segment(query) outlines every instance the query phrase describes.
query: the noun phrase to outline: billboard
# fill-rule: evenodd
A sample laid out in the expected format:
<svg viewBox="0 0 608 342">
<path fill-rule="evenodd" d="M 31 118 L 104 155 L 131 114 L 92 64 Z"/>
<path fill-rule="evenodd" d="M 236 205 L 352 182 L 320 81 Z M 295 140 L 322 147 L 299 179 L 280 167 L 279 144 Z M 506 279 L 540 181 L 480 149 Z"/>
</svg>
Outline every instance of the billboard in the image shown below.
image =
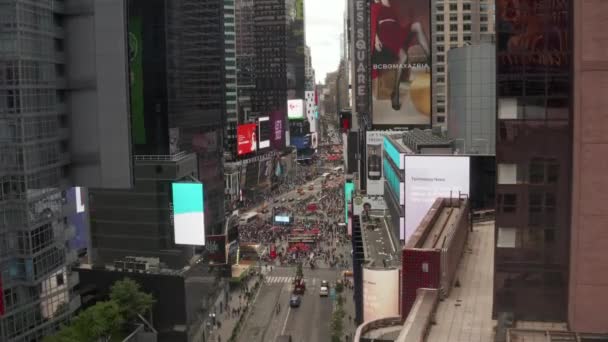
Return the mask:
<svg viewBox="0 0 608 342">
<path fill-rule="evenodd" d="M 371 71 L 372 125 L 404 126 L 419 125 L 431 125 L 431 85 L 430 22 L 430 0 L 423 1 L 403 0 L 371 1 L 370 16 L 370 30 L 369 41 L 371 53 Z"/>
<path fill-rule="evenodd" d="M 469 194 L 470 170 L 469 157 L 465 156 L 437 156 L 405 155 L 405 241 L 407 242 L 409 238 L 414 232 L 434 202 L 437 197 L 453 197 L 457 198 L 459 194 Z"/>
<path fill-rule="evenodd" d="M 203 184 L 197 183 L 172 183 L 173 212 L 174 234 L 174 240 L 176 244 L 191 245 L 205 245 L 204 199 Z"/>
<path fill-rule="evenodd" d="M 211 235 L 206 237 L 206 241 L 205 248 L 208 253 L 208 259 L 216 263 L 226 263 L 226 235 Z"/>
<path fill-rule="evenodd" d="M 304 100 L 300 99 L 295 99 L 291 100 L 288 100 L 288 118 L 291 119 L 303 119 L 304 117 Z"/>
<path fill-rule="evenodd" d="M 354 82 L 354 99 L 356 112 L 359 114 L 369 114 L 370 110 L 369 95 L 369 54 L 370 50 L 369 41 L 369 25 L 368 6 L 369 0 L 354 0 L 353 9 L 354 26 L 352 39 L 354 52 L 353 54 L 354 58 L 353 68 Z"/>
<path fill-rule="evenodd" d="M 351 201 L 353 193 L 355 189 L 355 184 L 351 181 L 347 181 L 344 186 L 345 196 L 345 222 L 347 223 L 349 222 L 348 218 L 349 216 L 348 203 Z"/>
<path fill-rule="evenodd" d="M 143 65 L 142 51 L 143 49 L 143 41 L 142 37 L 143 29 L 143 19 L 139 16 L 130 16 L 128 23 L 128 37 L 129 59 L 130 102 L 131 122 L 133 140 L 135 144 L 146 144 L 146 135 L 144 114 Z"/>
<path fill-rule="evenodd" d="M 311 136 L 312 135 L 309 134 L 302 136 L 295 136 L 291 138 L 291 145 L 296 147 L 296 149 L 300 150 L 310 148 L 311 144 Z"/>
<path fill-rule="evenodd" d="M 237 125 L 237 155 L 243 155 L 255 152 L 257 150 L 256 123 Z"/>
<path fill-rule="evenodd" d="M 393 133 L 389 131 L 366 131 L 366 149 L 367 161 L 366 165 L 367 169 L 366 175 L 367 179 L 367 195 L 382 195 L 384 192 L 384 178 L 382 165 L 383 147 L 383 140 L 385 135 Z"/>
<path fill-rule="evenodd" d="M 316 133 L 311 133 L 311 148 L 316 149 L 318 148 L 318 133 L 314 132 Z"/>
<path fill-rule="evenodd" d="M 363 268 L 363 320 L 366 321 L 374 320 L 391 316 L 399 316 L 400 292 L 400 288 L 399 269 L 377 269 Z"/>
<path fill-rule="evenodd" d="M 74 187 L 66 190 L 66 195 L 67 205 L 70 209 L 70 213 L 67 218 L 70 226 L 74 228 L 74 235 L 69 241 L 70 248 L 76 251 L 81 252 L 88 249 L 90 238 L 89 239 L 90 234 L 88 214 L 86 211 L 87 206 L 85 204 L 87 196 L 87 189 L 79 187 Z"/>
<path fill-rule="evenodd" d="M 307 120 L 309 121 L 310 127 L 310 132 L 316 132 L 316 121 L 317 121 L 315 113 L 316 109 L 315 102 L 314 91 L 306 91 L 305 94 L 306 116 Z"/>
<path fill-rule="evenodd" d="M 284 112 L 278 111 L 273 111 L 270 115 L 271 139 L 270 138 L 272 149 L 282 150 L 285 146 L 284 139 Z"/>
<path fill-rule="evenodd" d="M 383 196 L 372 196 L 366 195 L 368 196 L 358 196 L 353 199 L 353 215 L 362 215 L 362 213 L 367 212 L 371 210 L 375 210 L 379 209 L 382 210 L 387 209 L 387 207 Z"/>
<path fill-rule="evenodd" d="M 277 215 L 274 217 L 274 221 L 277 223 L 290 223 L 290 217 L 288 216 L 281 215 Z"/>
<path fill-rule="evenodd" d="M 269 117 L 259 117 L 258 120 L 258 129 L 259 149 L 267 148 L 270 147 L 270 142 L 272 134 L 271 122 Z"/>
</svg>

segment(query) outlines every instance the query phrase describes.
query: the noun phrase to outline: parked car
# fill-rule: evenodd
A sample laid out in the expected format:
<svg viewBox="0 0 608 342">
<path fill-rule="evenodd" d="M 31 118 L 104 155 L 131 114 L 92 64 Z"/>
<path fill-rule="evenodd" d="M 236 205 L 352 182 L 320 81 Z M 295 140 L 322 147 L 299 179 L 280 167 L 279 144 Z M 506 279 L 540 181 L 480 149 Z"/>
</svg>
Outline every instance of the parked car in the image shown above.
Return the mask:
<svg viewBox="0 0 608 342">
<path fill-rule="evenodd" d="M 301 297 L 298 295 L 292 295 L 289 302 L 290 306 L 290 307 L 295 308 L 300 306 L 301 302 Z"/>
</svg>

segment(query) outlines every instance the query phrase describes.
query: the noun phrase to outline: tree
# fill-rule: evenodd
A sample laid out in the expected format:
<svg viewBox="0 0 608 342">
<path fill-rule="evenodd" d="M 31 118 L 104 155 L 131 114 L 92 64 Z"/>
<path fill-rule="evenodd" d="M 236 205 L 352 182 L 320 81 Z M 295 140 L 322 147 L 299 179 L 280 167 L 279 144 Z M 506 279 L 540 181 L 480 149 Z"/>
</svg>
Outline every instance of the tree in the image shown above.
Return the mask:
<svg viewBox="0 0 608 342">
<path fill-rule="evenodd" d="M 109 341 L 112 335 L 120 331 L 125 321 L 116 302 L 110 301 L 99 302 L 83 311 L 74 318 L 69 326 L 63 326 L 57 334 L 45 338 L 44 342 L 69 342 L 92 341 Z"/>
<path fill-rule="evenodd" d="M 297 265 L 296 272 L 296 278 L 303 278 L 303 270 L 302 263 L 298 263 Z"/>
<path fill-rule="evenodd" d="M 343 332 L 344 328 L 343 321 L 345 314 L 343 307 L 343 300 L 342 296 L 338 296 L 336 305 L 333 314 L 332 313 L 331 328 L 332 332 L 331 339 L 332 342 L 341 342 L 342 340 Z"/>
<path fill-rule="evenodd" d="M 344 290 L 344 286 L 342 282 L 340 281 L 336 283 L 335 290 L 337 294 L 341 294 L 343 291 Z"/>
<path fill-rule="evenodd" d="M 140 290 L 140 285 L 135 281 L 129 278 L 124 278 L 123 280 L 117 281 L 112 285 L 109 298 L 117 303 L 126 322 L 132 322 L 136 319 L 138 314 L 143 314 L 150 310 L 155 302 L 153 296 Z"/>
</svg>

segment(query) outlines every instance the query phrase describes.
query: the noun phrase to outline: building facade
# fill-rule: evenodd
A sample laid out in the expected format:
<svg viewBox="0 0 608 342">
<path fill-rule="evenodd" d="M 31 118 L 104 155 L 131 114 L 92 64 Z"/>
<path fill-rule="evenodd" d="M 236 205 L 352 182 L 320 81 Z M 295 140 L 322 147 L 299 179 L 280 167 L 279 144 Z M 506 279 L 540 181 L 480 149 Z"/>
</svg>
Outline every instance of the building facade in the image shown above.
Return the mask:
<svg viewBox="0 0 608 342">
<path fill-rule="evenodd" d="M 225 63 L 225 84 L 226 90 L 225 94 L 226 120 L 226 124 L 224 132 L 224 146 L 226 151 L 231 151 L 235 149 L 236 135 L 236 125 L 238 121 L 238 94 L 237 71 L 236 32 L 236 15 L 235 0 L 226 0 L 223 2 L 224 10 L 224 21 L 223 19 L 224 33 Z"/>
<path fill-rule="evenodd" d="M 448 103 L 450 115 L 448 117 L 448 136 L 453 140 L 460 154 L 476 154 L 495 155 L 496 99 L 495 45 L 483 43 L 482 44 L 453 49 L 448 52 L 448 63 L 450 67 L 448 82 Z"/>
<path fill-rule="evenodd" d="M 431 21 L 433 28 L 432 51 L 433 95 L 432 105 L 433 115 L 433 125 L 447 129 L 449 103 L 447 91 L 448 81 L 448 50 L 468 45 L 476 45 L 482 42 L 494 42 L 494 0 L 431 0 Z"/>
<path fill-rule="evenodd" d="M 572 93 L 573 85 L 572 64 L 573 42 L 570 38 L 572 34 L 572 4 L 578 1 L 535 1 L 519 2 L 515 8 L 510 1 L 497 1 L 497 44 L 496 56 L 497 110 L 496 162 L 497 166 L 496 203 L 496 237 L 493 314 L 513 313 L 516 320 L 553 321 L 567 321 L 569 306 L 577 304 L 568 302 L 570 272 L 574 271 L 571 267 L 570 254 L 571 238 L 579 233 L 571 224 L 573 180 L 572 166 L 573 136 Z M 535 23 L 543 23 L 548 29 L 540 31 Z M 540 38 L 534 41 L 528 40 L 531 36 Z"/>
<path fill-rule="evenodd" d="M 127 47 L 124 4 L 120 1 L 90 2 L 79 4 L 65 2 L 12 0 L 0 3 L 0 71 L 0 268 L 0 341 L 21 342 L 39 341 L 51 334 L 80 307 L 80 297 L 72 290 L 78 283 L 78 274 L 72 272 L 71 266 L 78 258 L 69 243 L 76 233 L 68 225 L 68 219 L 77 209 L 69 207 L 67 191 L 73 185 L 125 188 L 132 185 L 131 152 L 128 116 Z"/>
</svg>

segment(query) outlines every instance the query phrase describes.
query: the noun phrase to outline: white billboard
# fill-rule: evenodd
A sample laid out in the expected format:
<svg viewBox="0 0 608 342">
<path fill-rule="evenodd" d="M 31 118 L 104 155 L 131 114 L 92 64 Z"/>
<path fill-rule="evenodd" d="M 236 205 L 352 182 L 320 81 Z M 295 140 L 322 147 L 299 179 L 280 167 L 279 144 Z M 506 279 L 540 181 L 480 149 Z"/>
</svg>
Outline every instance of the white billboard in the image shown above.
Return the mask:
<svg viewBox="0 0 608 342">
<path fill-rule="evenodd" d="M 456 198 L 461 194 L 469 195 L 470 183 L 470 166 L 469 157 L 465 156 L 439 156 L 405 155 L 405 162 L 405 243 L 414 232 L 434 202 L 438 197 L 452 197 Z"/>
<path fill-rule="evenodd" d="M 270 147 L 270 141 L 272 134 L 270 124 L 270 118 L 266 116 L 267 117 L 258 117 L 258 135 L 259 143 L 258 147 L 261 149 Z"/>
<path fill-rule="evenodd" d="M 386 135 L 395 132 L 385 131 L 368 131 L 366 134 L 366 151 L 367 159 L 366 164 L 367 170 L 366 174 L 367 180 L 367 195 L 384 195 L 384 178 L 382 162 L 383 154 L 383 140 Z"/>
<path fill-rule="evenodd" d="M 310 132 L 312 133 L 317 132 L 316 127 L 316 119 L 317 121 L 315 114 L 316 109 L 315 102 L 315 92 L 313 91 L 305 91 L 306 118 L 309 122 L 310 126 Z"/>
<path fill-rule="evenodd" d="M 399 316 L 400 290 L 400 286 L 399 269 L 377 269 L 363 268 L 363 321 L 369 321 L 391 316 Z"/>
<path fill-rule="evenodd" d="M 197 183 L 173 183 L 172 186 L 174 237 L 175 244 L 186 245 L 205 245 L 204 199 L 203 184 Z"/>
<path fill-rule="evenodd" d="M 300 99 L 294 99 L 292 100 L 288 100 L 288 119 L 300 119 L 304 118 L 304 100 Z"/>
</svg>

